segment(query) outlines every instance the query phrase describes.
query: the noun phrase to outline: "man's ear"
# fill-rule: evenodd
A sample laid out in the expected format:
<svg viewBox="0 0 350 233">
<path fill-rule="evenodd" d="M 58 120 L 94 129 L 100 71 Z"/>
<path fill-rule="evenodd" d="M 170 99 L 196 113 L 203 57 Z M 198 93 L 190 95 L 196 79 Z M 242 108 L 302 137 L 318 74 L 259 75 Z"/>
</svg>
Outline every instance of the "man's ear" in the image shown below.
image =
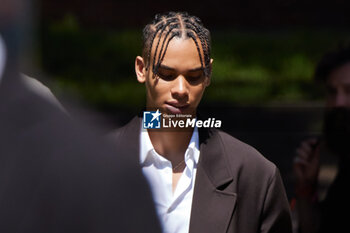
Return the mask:
<svg viewBox="0 0 350 233">
<path fill-rule="evenodd" d="M 211 81 L 212 67 L 213 59 L 210 60 L 209 71 L 209 75 L 206 80 L 206 86 L 209 86 Z"/>
<path fill-rule="evenodd" d="M 135 60 L 135 70 L 138 82 L 143 83 L 146 81 L 146 69 L 145 65 L 144 60 L 141 56 L 137 56 Z"/>
</svg>

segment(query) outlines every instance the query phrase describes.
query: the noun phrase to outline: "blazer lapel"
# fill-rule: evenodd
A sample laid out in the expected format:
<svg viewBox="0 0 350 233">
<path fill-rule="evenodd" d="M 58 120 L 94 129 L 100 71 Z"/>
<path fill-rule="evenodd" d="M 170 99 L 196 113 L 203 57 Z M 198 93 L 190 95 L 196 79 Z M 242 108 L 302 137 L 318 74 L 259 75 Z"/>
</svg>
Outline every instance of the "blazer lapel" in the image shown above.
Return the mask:
<svg viewBox="0 0 350 233">
<path fill-rule="evenodd" d="M 201 153 L 196 177 L 190 223 L 190 233 L 204 233 L 206 232 L 225 233 L 232 217 L 236 201 L 237 196 L 233 189 L 233 179 L 229 169 L 228 169 L 222 143 L 219 134 L 208 130 L 200 129 L 199 133 L 200 139 L 200 153 Z"/>
<path fill-rule="evenodd" d="M 140 142 L 140 136 L 141 118 L 138 117 L 140 116 L 136 116 L 127 124 L 121 128 L 117 130 L 110 135 L 112 139 L 113 140 L 114 140 L 118 143 L 116 147 L 126 152 L 122 154 L 124 154 L 128 155 L 129 159 L 135 160 L 136 163 L 139 164 Z"/>
</svg>

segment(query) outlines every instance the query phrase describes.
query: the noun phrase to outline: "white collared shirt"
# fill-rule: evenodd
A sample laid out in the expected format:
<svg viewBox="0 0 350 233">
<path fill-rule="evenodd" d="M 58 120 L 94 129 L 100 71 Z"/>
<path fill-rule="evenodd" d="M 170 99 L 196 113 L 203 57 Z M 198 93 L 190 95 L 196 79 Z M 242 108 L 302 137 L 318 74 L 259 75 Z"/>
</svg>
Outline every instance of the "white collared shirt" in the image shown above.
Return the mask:
<svg viewBox="0 0 350 233">
<path fill-rule="evenodd" d="M 0 34 L 0 84 L 1 82 L 5 66 L 6 60 L 6 50 L 5 43 L 2 38 Z"/>
<path fill-rule="evenodd" d="M 194 186 L 198 162 L 200 153 L 199 148 L 198 128 L 194 129 L 190 142 L 184 156 L 186 166 L 176 186 L 175 192 L 172 191 L 172 175 L 173 175 L 171 162 L 156 152 L 152 144 L 147 131 L 141 125 L 140 144 L 140 163 L 144 174 L 150 185 L 152 191 L 153 197 L 158 215 L 163 228 L 163 233 L 188 233 L 189 229 L 191 210 Z"/>
</svg>

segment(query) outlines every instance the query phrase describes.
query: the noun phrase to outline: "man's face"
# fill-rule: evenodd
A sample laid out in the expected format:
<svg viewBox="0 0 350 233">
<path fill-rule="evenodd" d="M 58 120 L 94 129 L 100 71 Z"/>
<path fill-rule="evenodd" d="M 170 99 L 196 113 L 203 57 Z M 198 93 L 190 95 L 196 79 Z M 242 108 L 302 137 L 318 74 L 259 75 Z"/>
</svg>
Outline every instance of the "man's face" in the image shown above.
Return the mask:
<svg viewBox="0 0 350 233">
<path fill-rule="evenodd" d="M 350 62 L 348 62 L 331 72 L 327 80 L 326 84 L 327 90 L 326 103 L 327 107 L 333 108 L 336 107 L 345 107 L 350 108 Z"/>
<path fill-rule="evenodd" d="M 195 114 L 198 105 L 201 99 L 205 89 L 210 84 L 210 77 L 205 77 L 196 45 L 192 39 L 173 38 L 170 42 L 163 60 L 159 68 L 157 75 L 153 75 L 152 67 L 145 72 L 145 77 L 144 81 L 146 85 L 147 95 L 147 109 L 160 109 L 163 113 L 174 114 L 182 113 L 183 114 Z M 155 50 L 154 47 L 151 56 L 152 58 Z M 143 82 L 140 78 L 139 82 Z"/>
</svg>

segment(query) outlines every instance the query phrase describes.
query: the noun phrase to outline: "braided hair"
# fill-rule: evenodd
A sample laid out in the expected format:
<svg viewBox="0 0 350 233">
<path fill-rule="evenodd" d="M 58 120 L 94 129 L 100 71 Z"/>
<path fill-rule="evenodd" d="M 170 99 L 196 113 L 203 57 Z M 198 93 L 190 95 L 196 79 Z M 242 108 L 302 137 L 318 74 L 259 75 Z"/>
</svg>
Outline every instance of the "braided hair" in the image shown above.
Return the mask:
<svg viewBox="0 0 350 233">
<path fill-rule="evenodd" d="M 169 12 L 164 14 L 157 14 L 151 23 L 146 25 L 143 31 L 143 57 L 145 60 L 146 66 L 146 70 L 148 70 L 152 62 L 152 70 L 154 74 L 157 74 L 159 66 L 161 65 L 170 42 L 174 37 L 183 38 L 191 38 L 195 43 L 203 70 L 206 77 L 210 77 L 210 51 L 211 49 L 210 34 L 209 30 L 204 27 L 201 21 L 198 17 L 189 15 L 187 12 Z M 151 56 L 152 46 L 155 46 L 155 51 L 151 60 Z"/>
</svg>

